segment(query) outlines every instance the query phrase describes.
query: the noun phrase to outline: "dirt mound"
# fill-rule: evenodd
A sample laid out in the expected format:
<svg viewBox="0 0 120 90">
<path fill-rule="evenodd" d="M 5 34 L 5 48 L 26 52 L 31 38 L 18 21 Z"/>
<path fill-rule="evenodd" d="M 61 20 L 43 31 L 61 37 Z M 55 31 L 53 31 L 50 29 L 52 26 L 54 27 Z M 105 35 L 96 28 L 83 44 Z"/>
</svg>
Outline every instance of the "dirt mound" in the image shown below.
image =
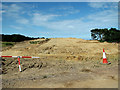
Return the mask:
<svg viewBox="0 0 120 90">
<path fill-rule="evenodd" d="M 13 47 L 5 51 L 3 51 L 2 55 L 6 55 L 19 56 L 33 56 L 46 57 L 50 59 L 52 59 L 51 58 L 56 60 L 58 58 L 70 60 L 80 60 L 95 59 L 99 60 L 102 59 L 102 55 L 103 47 L 105 50 L 107 55 L 109 56 L 113 56 L 118 54 L 118 44 L 116 43 L 106 43 L 108 42 L 101 43 L 97 41 L 89 40 L 85 40 L 73 38 L 52 38 L 50 39 L 40 39 L 28 41 L 22 42 L 17 44 Z"/>
</svg>

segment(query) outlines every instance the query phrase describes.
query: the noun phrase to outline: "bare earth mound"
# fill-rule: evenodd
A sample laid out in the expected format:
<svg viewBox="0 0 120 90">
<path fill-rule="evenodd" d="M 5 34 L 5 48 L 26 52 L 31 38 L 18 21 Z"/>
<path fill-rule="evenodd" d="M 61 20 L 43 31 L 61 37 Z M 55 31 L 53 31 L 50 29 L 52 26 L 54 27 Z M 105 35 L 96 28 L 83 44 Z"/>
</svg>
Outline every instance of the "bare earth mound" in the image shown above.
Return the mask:
<svg viewBox="0 0 120 90">
<path fill-rule="evenodd" d="M 97 41 L 87 40 L 72 38 L 51 38 L 50 40 L 40 39 L 28 41 L 26 41 L 18 43 L 13 47 L 9 49 L 3 49 L 2 54 L 2 55 L 23 56 L 36 56 L 41 58 L 39 59 L 21 59 L 21 64 L 22 72 L 18 72 L 18 64 L 17 59 L 9 58 L 3 58 L 2 64 L 3 66 L 3 75 L 2 73 L 3 80 L 2 78 L 3 84 L 3 88 L 55 88 L 118 88 L 118 44 L 116 43 L 106 43 L 108 42 L 101 43 Z M 103 48 L 105 49 L 108 61 L 112 62 L 111 63 L 110 65 L 105 65 L 101 64 L 102 60 L 102 52 Z M 32 42 L 38 42 L 34 44 L 29 43 Z"/>
</svg>

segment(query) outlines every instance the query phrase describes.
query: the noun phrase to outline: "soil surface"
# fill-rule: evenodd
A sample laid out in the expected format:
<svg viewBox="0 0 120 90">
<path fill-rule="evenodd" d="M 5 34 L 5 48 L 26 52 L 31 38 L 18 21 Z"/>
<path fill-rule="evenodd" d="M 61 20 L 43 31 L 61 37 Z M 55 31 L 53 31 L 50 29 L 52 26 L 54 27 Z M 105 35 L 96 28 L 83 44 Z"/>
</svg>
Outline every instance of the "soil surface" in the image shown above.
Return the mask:
<svg viewBox="0 0 120 90">
<path fill-rule="evenodd" d="M 2 55 L 17 56 L 35 56 L 40 57 L 39 59 L 25 58 L 21 58 L 21 64 L 22 72 L 19 72 L 19 70 L 17 58 L 2 58 L 2 87 L 5 88 L 118 88 L 118 43 L 113 43 L 101 42 L 91 40 L 87 40 L 72 38 L 52 38 L 49 40 L 44 39 L 40 39 L 34 40 L 21 42 L 10 48 L 3 48 L 2 53 Z M 107 59 L 112 64 L 102 64 L 102 60 L 103 48 L 104 48 L 106 53 Z M 38 42 L 36 43 L 31 43 L 29 42 Z"/>
</svg>

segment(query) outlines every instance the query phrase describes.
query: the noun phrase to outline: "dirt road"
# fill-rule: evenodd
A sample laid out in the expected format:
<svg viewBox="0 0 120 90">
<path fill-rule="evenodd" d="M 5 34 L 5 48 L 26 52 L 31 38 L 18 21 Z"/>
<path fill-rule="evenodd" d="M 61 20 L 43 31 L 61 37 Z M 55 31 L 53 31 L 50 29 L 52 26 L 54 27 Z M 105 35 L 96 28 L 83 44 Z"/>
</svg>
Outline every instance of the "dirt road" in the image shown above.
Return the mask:
<svg viewBox="0 0 120 90">
<path fill-rule="evenodd" d="M 3 63 L 3 72 L 2 77 L 3 85 L 1 85 L 5 88 L 117 88 L 118 86 L 118 44 L 116 43 L 101 43 L 97 41 L 77 39 L 73 38 L 53 38 L 46 42 L 43 42 L 43 39 L 33 40 L 36 41 L 42 41 L 43 43 L 34 44 L 30 44 L 30 41 L 27 41 L 16 44 L 15 46 L 9 49 L 5 50 L 3 49 L 2 55 L 25 56 L 38 56 L 42 58 L 38 59 L 21 59 L 21 64 L 22 72 L 18 72 L 18 64 L 17 59 L 9 58 L 3 58 L 2 65 Z M 107 54 L 107 59 L 112 63 L 109 65 L 105 65 L 101 64 L 102 60 L 102 49 L 104 48 Z"/>
</svg>

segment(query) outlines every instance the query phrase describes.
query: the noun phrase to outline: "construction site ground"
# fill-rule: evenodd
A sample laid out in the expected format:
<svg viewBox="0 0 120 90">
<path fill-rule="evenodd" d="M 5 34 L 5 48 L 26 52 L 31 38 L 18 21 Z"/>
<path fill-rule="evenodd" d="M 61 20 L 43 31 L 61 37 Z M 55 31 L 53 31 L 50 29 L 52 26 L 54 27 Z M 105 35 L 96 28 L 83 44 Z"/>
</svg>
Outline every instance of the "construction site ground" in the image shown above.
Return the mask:
<svg viewBox="0 0 120 90">
<path fill-rule="evenodd" d="M 37 59 L 27 58 L 21 58 L 21 66 L 22 72 L 19 72 L 19 70 L 17 58 L 2 58 L 2 87 L 5 88 L 118 88 L 118 43 L 114 43 L 100 42 L 93 40 L 87 40 L 72 38 L 50 38 L 49 40 L 47 39 L 40 39 L 32 40 L 21 42 L 16 43 L 13 47 L 4 47 L 2 50 L 2 55 L 9 56 L 32 56 L 41 57 Z M 103 49 L 104 48 L 106 53 L 107 59 L 107 60 L 112 63 L 108 65 L 102 63 L 103 57 Z"/>
</svg>

